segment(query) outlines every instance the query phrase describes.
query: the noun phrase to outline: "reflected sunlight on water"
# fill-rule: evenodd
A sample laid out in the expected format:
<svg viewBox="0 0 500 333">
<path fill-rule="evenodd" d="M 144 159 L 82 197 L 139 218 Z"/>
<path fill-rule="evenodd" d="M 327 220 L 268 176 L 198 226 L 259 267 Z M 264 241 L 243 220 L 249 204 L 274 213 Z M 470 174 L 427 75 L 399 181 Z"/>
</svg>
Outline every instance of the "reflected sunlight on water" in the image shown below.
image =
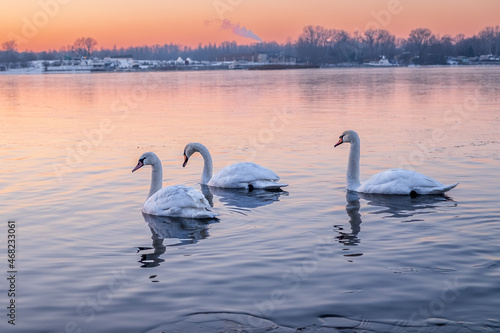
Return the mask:
<svg viewBox="0 0 500 333">
<path fill-rule="evenodd" d="M 203 332 L 254 329 L 283 330 L 349 329 L 378 332 L 499 330 L 498 307 L 500 267 L 498 190 L 500 105 L 499 98 L 500 67 L 460 67 L 456 68 L 334 69 L 274 71 L 239 71 L 58 75 L 0 76 L 0 152 L 2 160 L 0 179 L 0 213 L 2 220 L 17 220 L 19 245 L 19 328 L 25 331 L 160 331 L 170 330 Z M 154 151 L 163 162 L 164 185 L 183 184 L 198 187 L 204 163 L 200 156 L 193 156 L 188 166 L 182 169 L 182 151 L 187 142 L 201 142 L 211 150 L 215 172 L 232 163 L 251 160 L 275 171 L 288 186 L 283 193 L 211 190 L 214 211 L 221 215 L 216 223 L 143 216 L 140 210 L 149 190 L 151 172 L 130 173 L 143 151 Z M 393 197 L 345 193 L 345 181 L 348 147 L 332 147 L 345 129 L 355 129 L 361 136 L 361 181 L 390 167 L 412 168 L 442 182 L 460 184 L 445 197 Z M 5 330 L 6 320 L 0 321 L 0 330 Z"/>
</svg>

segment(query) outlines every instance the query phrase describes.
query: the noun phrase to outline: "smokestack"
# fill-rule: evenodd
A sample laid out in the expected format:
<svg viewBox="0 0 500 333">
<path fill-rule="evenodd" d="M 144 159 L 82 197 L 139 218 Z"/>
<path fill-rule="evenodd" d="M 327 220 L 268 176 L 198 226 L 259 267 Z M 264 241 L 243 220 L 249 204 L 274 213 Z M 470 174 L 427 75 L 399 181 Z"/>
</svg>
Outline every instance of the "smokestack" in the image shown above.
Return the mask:
<svg viewBox="0 0 500 333">
<path fill-rule="evenodd" d="M 251 31 L 246 28 L 239 25 L 239 23 L 235 24 L 230 21 L 226 19 L 224 19 L 221 24 L 221 28 L 225 30 L 230 30 L 235 34 L 243 37 L 250 38 L 251 38 L 260 42 L 263 42 L 261 38 Z"/>
</svg>

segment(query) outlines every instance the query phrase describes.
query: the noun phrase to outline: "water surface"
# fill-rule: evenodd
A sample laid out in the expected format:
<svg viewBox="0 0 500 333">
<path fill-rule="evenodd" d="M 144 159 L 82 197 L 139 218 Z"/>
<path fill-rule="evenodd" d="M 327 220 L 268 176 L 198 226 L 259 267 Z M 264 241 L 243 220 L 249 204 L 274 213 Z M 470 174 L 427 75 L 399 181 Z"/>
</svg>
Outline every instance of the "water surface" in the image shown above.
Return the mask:
<svg viewBox="0 0 500 333">
<path fill-rule="evenodd" d="M 80 332 L 227 332 L 241 330 L 279 332 L 349 330 L 363 332 L 471 332 L 500 330 L 500 209 L 498 205 L 500 102 L 499 97 L 500 67 L 456 68 L 334 69 L 274 71 L 246 71 L 0 76 L 0 213 L 4 248 L 8 219 L 17 221 L 18 306 L 15 331 Z M 234 162 L 253 161 L 276 171 L 289 186 L 281 193 L 213 190 L 213 210 L 221 215 L 216 223 L 143 216 L 140 209 L 149 189 L 150 171 L 146 168 L 130 173 L 144 151 L 154 151 L 163 162 L 164 185 L 183 184 L 198 187 L 203 163 L 200 155 L 193 155 L 187 168 L 182 168 L 182 150 L 187 142 L 201 142 L 211 150 L 216 171 Z M 344 130 L 355 129 L 361 137 L 361 180 L 393 166 L 415 169 L 446 184 L 461 183 L 446 196 L 415 198 L 359 195 L 344 191 L 348 144 L 332 148 Z M 12 330 L 4 315 L 0 323 L 1 332 Z M 7 272 L 7 258 L 2 250 L 2 271 Z M 1 293 L 4 310 L 8 300 L 6 292 Z M 5 278 L 1 290 L 8 289 Z"/>
</svg>

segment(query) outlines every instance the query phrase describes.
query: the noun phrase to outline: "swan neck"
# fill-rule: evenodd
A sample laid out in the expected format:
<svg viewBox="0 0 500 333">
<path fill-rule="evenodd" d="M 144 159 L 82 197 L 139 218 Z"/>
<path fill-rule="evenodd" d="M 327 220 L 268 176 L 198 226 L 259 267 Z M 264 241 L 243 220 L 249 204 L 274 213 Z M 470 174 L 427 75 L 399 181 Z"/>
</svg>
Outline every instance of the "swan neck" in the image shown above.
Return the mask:
<svg viewBox="0 0 500 333">
<path fill-rule="evenodd" d="M 358 137 L 351 138 L 350 146 L 350 150 L 347 171 L 347 189 L 352 191 L 356 191 L 360 185 L 359 177 L 360 173 L 359 165 L 360 159 L 360 142 Z"/>
<path fill-rule="evenodd" d="M 213 171 L 213 166 L 212 159 L 211 155 L 209 151 L 205 146 L 201 145 L 200 144 L 197 148 L 197 149 L 202 156 L 204 160 L 204 166 L 201 180 L 201 184 L 206 186 L 212 177 Z"/>
<path fill-rule="evenodd" d="M 163 179 L 162 170 L 162 165 L 159 159 L 152 165 L 152 177 L 151 182 L 150 191 L 148 195 L 148 199 L 154 194 L 162 188 L 162 177 Z"/>
</svg>

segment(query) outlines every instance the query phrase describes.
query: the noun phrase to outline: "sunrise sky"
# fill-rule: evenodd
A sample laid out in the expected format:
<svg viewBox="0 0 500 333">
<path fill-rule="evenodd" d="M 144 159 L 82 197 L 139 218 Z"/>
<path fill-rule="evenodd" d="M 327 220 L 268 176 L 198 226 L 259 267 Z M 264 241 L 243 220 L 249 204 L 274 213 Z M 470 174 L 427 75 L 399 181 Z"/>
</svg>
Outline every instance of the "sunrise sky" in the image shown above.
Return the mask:
<svg viewBox="0 0 500 333">
<path fill-rule="evenodd" d="M 433 33 L 442 35 L 464 33 L 467 37 L 476 34 L 484 27 L 500 25 L 500 0 L 310 0 L 304 1 L 282 0 L 51 0 L 24 0 L 20 1 L 1 1 L 0 6 L 0 43 L 12 39 L 17 40 L 19 51 L 29 50 L 38 51 L 60 48 L 72 44 L 78 37 L 92 37 L 98 41 L 98 47 L 108 48 L 171 43 L 187 45 L 195 47 L 199 44 L 217 43 L 234 40 L 240 44 L 255 43 L 256 39 L 241 37 L 232 32 L 228 25 L 245 32 L 250 30 L 264 41 L 276 41 L 280 43 L 296 40 L 305 25 L 320 25 L 352 32 L 356 30 L 364 31 L 368 28 L 384 28 L 399 37 L 407 37 L 411 30 L 420 27 L 430 28 Z M 225 19 L 226 29 L 221 27 Z"/>
</svg>

